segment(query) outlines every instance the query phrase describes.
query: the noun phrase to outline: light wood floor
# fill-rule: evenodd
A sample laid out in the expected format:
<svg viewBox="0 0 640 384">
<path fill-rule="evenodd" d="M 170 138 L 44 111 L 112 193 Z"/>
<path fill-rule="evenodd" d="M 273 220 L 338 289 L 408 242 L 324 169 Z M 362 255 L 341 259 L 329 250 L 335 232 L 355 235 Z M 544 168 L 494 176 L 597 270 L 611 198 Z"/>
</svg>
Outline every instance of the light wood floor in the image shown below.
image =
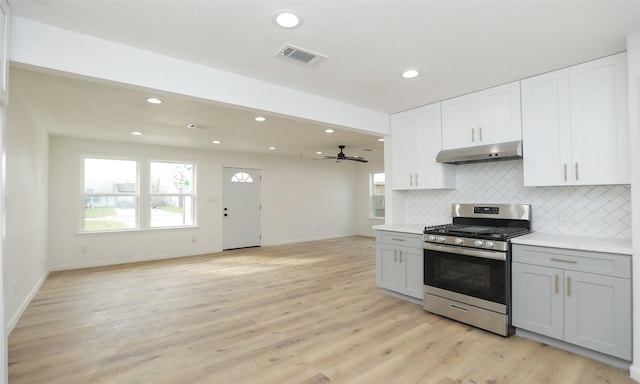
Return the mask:
<svg viewBox="0 0 640 384">
<path fill-rule="evenodd" d="M 47 279 L 9 337 L 9 383 L 119 383 L 261 383 L 433 383 L 438 384 L 559 383 L 634 383 L 625 371 L 519 337 L 505 338 L 424 312 L 421 307 L 380 293 L 375 284 L 375 244 L 372 238 L 352 237 L 342 239 L 229 251 L 211 255 L 53 273 Z"/>
</svg>

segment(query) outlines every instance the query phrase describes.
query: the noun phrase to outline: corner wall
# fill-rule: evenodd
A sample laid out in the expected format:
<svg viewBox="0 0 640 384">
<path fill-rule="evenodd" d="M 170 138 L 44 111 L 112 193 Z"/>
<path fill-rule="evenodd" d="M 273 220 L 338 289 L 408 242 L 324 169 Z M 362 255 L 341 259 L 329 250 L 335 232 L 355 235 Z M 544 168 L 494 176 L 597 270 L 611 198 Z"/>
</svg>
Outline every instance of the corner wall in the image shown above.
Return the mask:
<svg viewBox="0 0 640 384">
<path fill-rule="evenodd" d="M 627 46 L 629 90 L 629 116 L 632 189 L 631 196 L 633 201 L 640 202 L 640 30 L 628 35 Z M 639 260 L 640 250 L 640 204 L 633 204 L 632 209 L 632 268 L 633 290 L 632 298 L 633 314 L 633 352 L 634 360 L 630 369 L 630 377 L 640 382 L 640 288 L 640 264 Z"/>
<path fill-rule="evenodd" d="M 12 101 L 7 110 L 6 147 L 6 235 L 4 247 L 4 275 L 5 323 L 8 335 L 14 327 L 18 319 L 48 274 L 46 259 L 47 253 L 48 183 L 48 135 L 36 126 L 29 112 L 28 106 L 23 101 L 19 92 L 11 92 Z"/>
</svg>

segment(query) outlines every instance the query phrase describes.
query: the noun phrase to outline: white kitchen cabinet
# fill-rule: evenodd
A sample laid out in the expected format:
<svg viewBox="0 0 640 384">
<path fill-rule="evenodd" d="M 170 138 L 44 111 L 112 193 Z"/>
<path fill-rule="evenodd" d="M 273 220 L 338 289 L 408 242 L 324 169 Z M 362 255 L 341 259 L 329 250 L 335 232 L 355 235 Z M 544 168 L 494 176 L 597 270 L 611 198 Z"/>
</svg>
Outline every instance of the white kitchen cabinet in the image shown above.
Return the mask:
<svg viewBox="0 0 640 384">
<path fill-rule="evenodd" d="M 525 186 L 592 185 L 615 184 L 630 184 L 629 132 L 627 120 L 627 83 L 626 54 L 622 53 L 527 79 L 522 80 L 523 164 Z"/>
<path fill-rule="evenodd" d="M 512 279 L 512 323 L 516 327 L 625 360 L 631 360 L 631 299 L 630 256 L 595 252 L 570 250 L 545 247 L 513 245 Z"/>
<path fill-rule="evenodd" d="M 520 82 L 514 82 L 481 91 L 442 101 L 442 149 L 449 149 L 491 144 L 518 140 L 522 139 L 521 124 Z"/>
<path fill-rule="evenodd" d="M 441 148 L 441 117 L 440 102 L 393 115 L 391 117 L 392 172 L 392 189 L 397 190 L 451 188 L 455 188 L 455 169 L 452 165 L 437 163 L 435 159 Z"/>
<path fill-rule="evenodd" d="M 421 235 L 387 231 L 378 231 L 376 245 L 376 278 L 378 286 L 387 290 L 418 299 L 423 300 L 423 250 L 422 246 L 423 240 Z"/>
</svg>

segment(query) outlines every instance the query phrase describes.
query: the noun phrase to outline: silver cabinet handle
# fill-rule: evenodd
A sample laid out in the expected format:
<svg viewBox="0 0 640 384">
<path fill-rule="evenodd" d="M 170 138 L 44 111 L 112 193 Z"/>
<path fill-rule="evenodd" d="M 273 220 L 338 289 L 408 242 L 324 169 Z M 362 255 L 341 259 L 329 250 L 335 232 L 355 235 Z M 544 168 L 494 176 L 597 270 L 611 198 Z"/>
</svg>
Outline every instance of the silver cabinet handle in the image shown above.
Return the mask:
<svg viewBox="0 0 640 384">
<path fill-rule="evenodd" d="M 394 250 L 394 262 L 397 262 L 398 261 L 397 254 L 398 251 L 396 250 Z"/>
<path fill-rule="evenodd" d="M 475 142 L 475 129 L 473 128 L 471 128 L 471 134 L 472 142 Z"/>
<path fill-rule="evenodd" d="M 567 296 L 570 297 L 571 295 L 571 279 L 568 275 L 567 280 Z"/>
<path fill-rule="evenodd" d="M 567 179 L 567 165 L 565 162 L 563 169 L 564 167 L 564 180 L 566 183 Z"/>
<path fill-rule="evenodd" d="M 418 174 L 416 174 L 415 177 L 415 185 L 417 188 L 418 184 Z"/>
<path fill-rule="evenodd" d="M 482 135 L 482 127 L 479 127 L 479 141 L 482 141 L 483 140 Z"/>
<path fill-rule="evenodd" d="M 410 174 L 410 186 L 413 186 L 413 176 L 414 175 Z"/>
<path fill-rule="evenodd" d="M 399 252 L 399 260 L 401 264 L 403 261 L 402 255 L 403 251 L 401 249 Z"/>
<path fill-rule="evenodd" d="M 577 182 L 579 179 L 579 166 L 577 162 L 575 164 L 575 176 Z"/>
<path fill-rule="evenodd" d="M 555 276 L 555 294 L 557 295 L 559 292 L 559 276 L 557 273 Z"/>
</svg>

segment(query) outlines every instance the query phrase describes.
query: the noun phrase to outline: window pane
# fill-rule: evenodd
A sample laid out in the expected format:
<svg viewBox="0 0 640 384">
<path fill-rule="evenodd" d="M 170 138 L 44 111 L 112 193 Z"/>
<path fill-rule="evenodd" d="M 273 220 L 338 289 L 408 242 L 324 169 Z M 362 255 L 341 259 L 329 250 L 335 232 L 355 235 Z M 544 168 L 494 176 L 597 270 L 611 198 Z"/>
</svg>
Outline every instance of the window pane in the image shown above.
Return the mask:
<svg viewBox="0 0 640 384">
<path fill-rule="evenodd" d="M 83 231 L 105 231 L 137 228 L 137 161 L 126 160 L 85 158 L 84 163 L 83 192 L 84 190 L 83 225 Z"/>
<path fill-rule="evenodd" d="M 150 192 L 156 194 L 187 193 L 191 193 L 191 188 L 193 173 L 193 164 L 177 163 L 155 162 L 150 162 L 150 174 L 151 178 L 150 183 Z"/>
<path fill-rule="evenodd" d="M 118 230 L 136 228 L 136 200 L 135 196 L 117 196 L 111 195 L 107 196 L 99 195 L 92 195 L 90 196 L 85 196 L 84 221 L 84 231 L 101 231 Z"/>
<path fill-rule="evenodd" d="M 194 225 L 193 214 L 193 200 L 191 196 L 156 196 L 152 196 L 151 222 L 150 223 L 151 227 L 168 227 Z"/>
<path fill-rule="evenodd" d="M 109 194 L 116 193 L 136 193 L 137 171 L 136 161 L 124 160 L 102 159 L 84 158 L 84 193 Z"/>
<path fill-rule="evenodd" d="M 385 202 L 384 198 L 385 192 L 385 173 L 372 173 L 371 176 L 370 195 L 371 199 L 370 204 L 370 213 L 371 217 L 383 218 L 385 215 Z"/>
</svg>

